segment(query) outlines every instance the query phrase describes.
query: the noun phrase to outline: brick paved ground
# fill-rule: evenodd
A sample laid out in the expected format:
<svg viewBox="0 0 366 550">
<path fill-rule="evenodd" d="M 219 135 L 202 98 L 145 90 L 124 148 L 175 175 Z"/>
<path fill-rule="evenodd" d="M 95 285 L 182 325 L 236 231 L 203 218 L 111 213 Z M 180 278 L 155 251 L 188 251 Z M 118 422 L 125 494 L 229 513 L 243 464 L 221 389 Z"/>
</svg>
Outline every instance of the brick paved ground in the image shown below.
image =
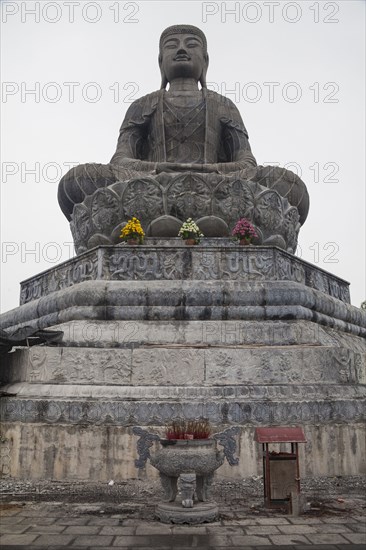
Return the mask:
<svg viewBox="0 0 366 550">
<path fill-rule="evenodd" d="M 300 550 L 309 547 L 325 550 L 366 549 L 366 526 L 365 517 L 356 513 L 334 516 L 325 514 L 320 517 L 308 515 L 296 517 L 273 514 L 268 517 L 262 514 L 251 516 L 239 509 L 227 508 L 223 510 L 222 519 L 214 523 L 198 526 L 173 526 L 162 524 L 156 521 L 128 517 L 122 513 L 108 512 L 108 507 L 100 503 L 94 505 L 38 502 L 18 503 L 4 503 L 0 523 L 0 550 L 23 548 L 28 547 L 32 550 L 49 548 L 53 550 L 67 547 L 86 550 L 106 548 L 126 550 L 130 548 L 167 550 L 172 548 L 182 550 L 190 548 L 211 549 L 257 549 L 264 550 L 275 547 Z"/>
</svg>

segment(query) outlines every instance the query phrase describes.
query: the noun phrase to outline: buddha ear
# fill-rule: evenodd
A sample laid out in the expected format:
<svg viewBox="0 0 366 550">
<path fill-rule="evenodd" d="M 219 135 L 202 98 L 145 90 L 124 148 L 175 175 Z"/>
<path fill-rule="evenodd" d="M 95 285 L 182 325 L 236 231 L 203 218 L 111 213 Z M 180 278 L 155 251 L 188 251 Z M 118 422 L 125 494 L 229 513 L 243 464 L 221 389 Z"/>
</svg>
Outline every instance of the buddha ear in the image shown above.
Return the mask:
<svg viewBox="0 0 366 550">
<path fill-rule="evenodd" d="M 158 61 L 160 69 L 161 75 L 161 84 L 160 89 L 166 89 L 166 87 L 168 83 L 165 73 L 162 67 L 162 56 L 163 55 L 159 54 Z"/>
<path fill-rule="evenodd" d="M 200 77 L 199 81 L 201 84 L 202 88 L 207 88 L 206 77 L 208 67 L 209 63 L 209 58 L 208 53 L 204 55 L 205 61 L 205 63 Z"/>
</svg>

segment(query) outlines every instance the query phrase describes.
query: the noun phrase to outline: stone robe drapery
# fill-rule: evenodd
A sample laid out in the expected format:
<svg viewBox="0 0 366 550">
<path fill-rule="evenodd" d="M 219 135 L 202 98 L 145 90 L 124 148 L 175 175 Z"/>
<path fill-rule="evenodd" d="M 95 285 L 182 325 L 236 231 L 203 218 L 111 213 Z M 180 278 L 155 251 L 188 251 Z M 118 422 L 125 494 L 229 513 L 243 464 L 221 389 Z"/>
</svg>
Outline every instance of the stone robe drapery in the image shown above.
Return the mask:
<svg viewBox="0 0 366 550">
<path fill-rule="evenodd" d="M 129 108 L 121 127 L 116 151 L 111 160 L 112 165 L 123 165 L 123 159 L 136 159 L 153 162 L 166 162 L 166 145 L 163 112 L 163 106 L 165 90 L 159 90 L 136 100 Z M 205 118 L 204 163 L 211 164 L 216 163 L 237 162 L 241 164 L 256 166 L 256 162 L 250 148 L 247 132 L 238 110 L 231 100 L 212 91 L 203 88 L 202 92 L 206 101 Z M 240 165 L 232 169 L 239 169 Z"/>
</svg>

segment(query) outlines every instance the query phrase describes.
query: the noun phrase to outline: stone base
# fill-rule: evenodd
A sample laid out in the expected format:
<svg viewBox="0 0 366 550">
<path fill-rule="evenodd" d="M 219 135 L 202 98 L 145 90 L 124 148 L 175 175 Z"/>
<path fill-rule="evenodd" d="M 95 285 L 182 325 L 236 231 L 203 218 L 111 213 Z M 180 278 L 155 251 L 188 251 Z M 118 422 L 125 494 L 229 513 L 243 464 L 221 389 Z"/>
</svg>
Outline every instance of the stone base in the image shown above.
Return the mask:
<svg viewBox="0 0 366 550">
<path fill-rule="evenodd" d="M 308 199 L 305 185 L 292 173 L 291 182 L 284 182 L 281 176 L 277 186 L 273 180 L 270 189 L 260 184 L 260 179 L 266 179 L 263 173 L 258 173 L 256 182 L 248 180 L 238 173 L 226 176 L 220 174 L 183 172 L 185 173 L 163 173 L 156 176 L 149 174 L 125 181 L 125 178 L 109 186 L 97 189 L 92 195 L 86 196 L 84 201 L 74 206 L 70 227 L 74 240 L 76 252 L 79 254 L 98 245 L 112 245 L 118 243 L 121 229 L 130 217 L 135 216 L 139 218 L 146 235 L 169 237 L 177 235 L 182 223 L 189 218 L 193 218 L 205 235 L 221 237 L 229 235 L 238 219 L 245 217 L 253 223 L 256 233 L 256 244 L 276 245 L 292 253 L 296 250 L 298 233 L 300 228 L 300 215 L 303 223 L 307 213 Z M 302 196 L 300 211 L 288 201 L 294 198 L 292 191 L 295 184 L 303 189 L 298 190 Z M 279 190 L 285 191 L 282 197 Z"/>
<path fill-rule="evenodd" d="M 254 441 L 255 426 L 298 425 L 303 427 L 308 442 L 301 449 L 301 477 L 356 475 L 364 471 L 365 442 L 364 405 L 366 371 L 365 312 L 350 305 L 347 283 L 274 247 L 241 247 L 228 240 L 214 239 L 202 246 L 187 247 L 179 240 L 164 243 L 152 239 L 143 247 L 100 247 L 24 282 L 22 286 L 22 306 L 1 316 L 2 328 L 10 334 L 23 326 L 63 330 L 62 343 L 18 349 L 4 357 L 0 374 L 3 396 L 0 402 L 5 453 L 9 458 L 9 475 L 32 479 L 85 479 L 100 481 L 133 479 L 136 475 L 157 477 L 150 463 L 138 472 L 135 465 L 137 439 L 132 430 L 136 425 L 163 436 L 165 426 L 175 418 L 209 418 L 215 433 L 232 426 L 239 426 L 238 446 L 240 453 L 238 467 L 221 466 L 220 475 L 238 479 L 262 473 L 261 449 Z"/>
<path fill-rule="evenodd" d="M 361 411 L 352 410 L 352 401 L 340 402 L 334 398 L 313 402 L 310 395 L 306 401 L 288 404 L 287 400 L 279 401 L 268 399 L 264 402 L 245 399 L 230 401 L 224 398 L 213 401 L 155 402 L 127 402 L 106 401 L 62 402 L 62 407 L 72 415 L 73 424 L 65 423 L 58 415 L 54 417 L 55 401 L 42 399 L 26 400 L 19 398 L 3 398 L 7 413 L 21 413 L 14 422 L 2 420 L 1 435 L 5 441 L 1 443 L 0 470 L 2 474 L 19 479 L 72 481 L 79 480 L 107 483 L 112 479 L 118 482 L 136 479 L 158 480 L 158 471 L 148 462 L 140 471 L 136 467 L 138 437 L 133 435 L 131 424 L 143 426 L 151 432 L 162 434 L 164 425 L 171 417 L 207 415 L 214 424 L 214 431 L 218 432 L 230 426 L 240 426 L 241 432 L 238 438 L 239 462 L 238 466 L 229 466 L 226 461 L 217 472 L 217 479 L 238 481 L 262 475 L 261 446 L 254 441 L 255 426 L 288 425 L 299 425 L 303 427 L 307 443 L 300 446 L 300 480 L 309 480 L 323 476 L 334 477 L 366 474 L 365 461 L 366 426 Z M 33 408 L 38 416 L 35 422 L 26 421 L 28 408 Z M 103 417 L 98 417 L 98 407 L 103 409 Z M 141 415 L 138 419 L 135 405 L 139 407 Z M 362 403 L 356 401 L 355 405 L 362 409 Z"/>
<path fill-rule="evenodd" d="M 162 523 L 185 524 L 193 525 L 212 522 L 218 519 L 219 511 L 218 505 L 214 502 L 200 502 L 194 504 L 193 508 L 184 508 L 179 502 L 172 503 L 160 503 L 156 508 L 155 513 Z"/>
</svg>

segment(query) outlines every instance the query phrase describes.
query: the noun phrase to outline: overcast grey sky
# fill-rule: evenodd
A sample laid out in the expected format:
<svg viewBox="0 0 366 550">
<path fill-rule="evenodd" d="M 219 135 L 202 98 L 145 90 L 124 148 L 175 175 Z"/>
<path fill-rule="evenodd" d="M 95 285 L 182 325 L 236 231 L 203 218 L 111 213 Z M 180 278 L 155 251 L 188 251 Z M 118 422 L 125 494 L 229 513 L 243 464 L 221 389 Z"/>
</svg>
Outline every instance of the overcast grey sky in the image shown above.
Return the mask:
<svg viewBox="0 0 366 550">
<path fill-rule="evenodd" d="M 363 0 L 330 1 L 162 2 L 74 1 L 2 1 L 1 73 L 2 78 L 1 213 L 1 311 L 17 307 L 19 300 L 19 282 L 74 256 L 69 226 L 57 203 L 57 183 L 71 164 L 109 161 L 115 149 L 119 128 L 129 104 L 135 99 L 160 87 L 160 74 L 157 62 L 159 35 L 170 24 L 187 23 L 199 26 L 206 33 L 210 58 L 208 77 L 209 87 L 229 97 L 236 102 L 248 131 L 253 152 L 259 164 L 278 164 L 298 172 L 307 185 L 311 201 L 308 219 L 300 232 L 298 256 L 351 282 L 351 302 L 358 307 L 365 298 L 365 68 L 365 4 Z"/>
</svg>

